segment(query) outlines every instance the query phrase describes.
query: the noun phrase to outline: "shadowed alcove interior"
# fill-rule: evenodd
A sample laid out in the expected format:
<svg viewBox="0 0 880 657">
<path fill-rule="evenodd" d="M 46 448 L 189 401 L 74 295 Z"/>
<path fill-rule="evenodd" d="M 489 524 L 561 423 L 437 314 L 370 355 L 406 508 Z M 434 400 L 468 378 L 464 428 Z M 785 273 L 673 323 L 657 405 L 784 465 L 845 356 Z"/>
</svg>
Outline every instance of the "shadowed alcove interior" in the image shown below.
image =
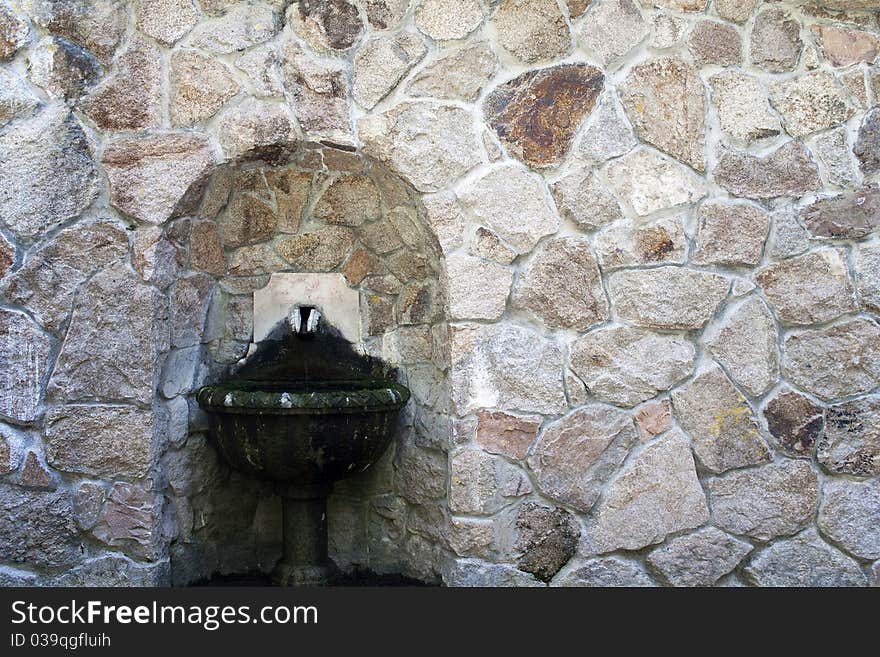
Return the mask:
<svg viewBox="0 0 880 657">
<path fill-rule="evenodd" d="M 207 433 L 206 419 L 193 397 L 199 386 L 221 380 L 248 351 L 254 335 L 254 291 L 267 286 L 271 274 L 279 272 L 337 272 L 359 295 L 362 349 L 397 369 L 400 380 L 412 390 L 413 400 L 403 412 L 396 442 L 371 470 L 338 483 L 329 503 L 330 555 L 342 570 L 366 569 L 379 574 L 402 574 L 428 581 L 437 580 L 442 557 L 438 534 L 444 514 L 446 483 L 444 446 L 448 431 L 446 308 L 443 267 L 436 239 L 427 226 L 417 193 L 380 163 L 354 152 L 309 142 L 292 152 L 261 148 L 261 159 L 220 165 L 186 197 L 202 196 L 197 211 L 169 223 L 155 248 L 176 261 L 178 273 L 169 288 L 171 345 L 162 367 L 158 390 L 171 426 L 159 460 L 164 479 L 164 537 L 169 542 L 172 582 L 177 586 L 218 575 L 270 571 L 281 553 L 281 507 L 271 482 L 261 482 L 238 474 L 220 461 Z M 425 465 L 418 481 L 396 475 L 396 465 L 416 451 Z"/>
</svg>

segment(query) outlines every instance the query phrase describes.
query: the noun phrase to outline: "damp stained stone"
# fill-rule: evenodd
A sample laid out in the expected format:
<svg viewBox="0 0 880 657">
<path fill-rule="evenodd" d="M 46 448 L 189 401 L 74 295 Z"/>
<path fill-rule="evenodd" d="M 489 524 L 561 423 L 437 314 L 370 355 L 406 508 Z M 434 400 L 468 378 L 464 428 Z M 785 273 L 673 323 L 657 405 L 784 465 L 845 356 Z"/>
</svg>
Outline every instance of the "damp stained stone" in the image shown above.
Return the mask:
<svg viewBox="0 0 880 657">
<path fill-rule="evenodd" d="M 806 227 L 813 237 L 835 239 L 860 239 L 866 237 L 880 226 L 880 189 L 873 187 L 866 187 L 859 190 L 847 191 L 836 196 L 818 199 L 802 210 L 800 214 Z"/>
<path fill-rule="evenodd" d="M 817 448 L 817 459 L 827 471 L 836 474 L 850 475 L 860 477 L 868 477 L 880 474 L 880 398 L 875 396 L 852 401 L 843 404 L 832 406 L 827 411 L 825 428 Z"/>
<path fill-rule="evenodd" d="M 811 458 L 818 442 L 823 433 L 823 409 L 805 396 L 790 389 L 786 388 L 776 392 L 765 405 L 763 412 L 770 433 L 781 448 L 789 455 Z"/>
<path fill-rule="evenodd" d="M 379 30 L 392 29 L 400 24 L 407 12 L 411 0 L 366 0 L 365 5 L 365 9 L 369 22 L 374 28 Z"/>
<path fill-rule="evenodd" d="M 64 107 L 47 107 L 32 118 L 17 121 L 0 134 L 0 221 L 18 238 L 29 242 L 39 238 L 47 231 L 77 216 L 87 208 L 98 194 L 98 174 L 85 133 L 76 117 Z"/>
<path fill-rule="evenodd" d="M 842 314 L 856 311 L 853 287 L 848 268 L 846 253 L 841 249 L 826 247 L 764 267 L 755 274 L 755 280 L 783 322 L 799 325 L 829 322 Z"/>
<path fill-rule="evenodd" d="M 56 571 L 71 567 L 80 557 L 80 544 L 77 530 L 73 517 L 71 494 L 66 490 L 48 492 L 4 485 L 0 491 L 0 553 L 7 562 Z"/>
<path fill-rule="evenodd" d="M 546 427 L 528 458 L 529 466 L 535 474 L 538 487 L 547 496 L 584 513 L 588 512 L 596 502 L 604 486 L 621 465 L 639 436 L 631 418 L 627 413 L 609 406 L 595 404 L 579 408 Z"/>
<path fill-rule="evenodd" d="M 490 20 L 496 32 L 498 43 L 506 50 L 525 63 L 534 63 L 540 61 L 554 59 L 563 55 L 570 49 L 571 41 L 568 26 L 555 0 L 501 0 Z"/>
<path fill-rule="evenodd" d="M 109 180 L 111 202 L 113 206 L 140 221 L 153 224 L 162 224 L 195 202 L 201 188 L 215 164 L 213 150 L 207 138 L 196 133 L 156 133 L 148 136 L 119 139 L 105 146 L 101 162 Z"/>
<path fill-rule="evenodd" d="M 865 116 L 859 128 L 853 151 L 859 161 L 861 170 L 865 174 L 872 174 L 880 171 L 880 108 L 870 110 Z"/>
<path fill-rule="evenodd" d="M 778 536 L 792 535 L 809 525 L 815 515 L 819 494 L 818 478 L 807 461 L 787 459 L 779 462 L 763 465 L 759 467 L 733 471 L 708 480 L 707 485 L 714 524 L 719 528 L 734 534 L 744 535 L 763 541 L 767 541 Z"/>
<path fill-rule="evenodd" d="M 586 239 L 575 237 L 561 237 L 547 241 L 535 255 L 521 274 L 513 292 L 511 300 L 514 307 L 530 312 L 550 328 L 565 328 L 583 331 L 607 318 L 609 309 L 597 264 Z"/>
<path fill-rule="evenodd" d="M 593 108 L 604 84 L 604 76 L 598 69 L 584 64 L 567 64 L 527 72 L 497 87 L 485 100 L 483 110 L 484 117 L 499 139 L 516 158 L 531 166 L 542 167 L 557 164 L 569 150 L 573 138 L 582 120 Z"/>
<path fill-rule="evenodd" d="M 575 554 L 580 536 L 580 529 L 574 515 L 564 509 L 547 507 L 533 502 L 526 502 L 519 509 L 515 522 L 517 538 L 513 549 L 518 555 L 516 562 L 518 569 L 531 573 L 540 580 L 546 582 L 552 579 Z"/>
<path fill-rule="evenodd" d="M 574 341 L 570 347 L 569 366 L 586 385 L 591 395 L 602 401 L 628 407 L 634 406 L 655 396 L 690 375 L 694 367 L 696 352 L 692 343 L 677 336 L 662 335 L 631 327 L 617 326 L 592 331 Z"/>
<path fill-rule="evenodd" d="M 700 369 L 692 381 L 672 391 L 673 412 L 680 425 L 692 437 L 694 453 L 704 467 L 714 473 L 764 462 L 770 460 L 770 451 L 759 430 L 758 424 L 746 399 L 740 394 L 720 367 L 714 364 Z"/>
<path fill-rule="evenodd" d="M 620 549 L 637 550 L 649 545 L 661 542 L 668 534 L 697 527 L 705 523 L 709 516 L 705 496 L 698 479 L 687 439 L 681 432 L 677 431 L 656 439 L 647 445 L 626 464 L 608 484 L 588 523 L 587 544 L 599 554 L 610 552 Z"/>
<path fill-rule="evenodd" d="M 621 88 L 621 102 L 637 134 L 646 141 L 700 172 L 705 170 L 705 144 L 707 100 L 703 84 L 695 69 L 684 61 L 673 58 L 662 58 L 635 66 L 629 73 Z"/>
<path fill-rule="evenodd" d="M 238 247 L 250 244 L 268 241 L 274 236 L 277 224 L 276 214 L 271 206 L 253 194 L 243 193 L 236 195 L 218 219 L 217 224 L 224 245 L 228 247 Z"/>
</svg>

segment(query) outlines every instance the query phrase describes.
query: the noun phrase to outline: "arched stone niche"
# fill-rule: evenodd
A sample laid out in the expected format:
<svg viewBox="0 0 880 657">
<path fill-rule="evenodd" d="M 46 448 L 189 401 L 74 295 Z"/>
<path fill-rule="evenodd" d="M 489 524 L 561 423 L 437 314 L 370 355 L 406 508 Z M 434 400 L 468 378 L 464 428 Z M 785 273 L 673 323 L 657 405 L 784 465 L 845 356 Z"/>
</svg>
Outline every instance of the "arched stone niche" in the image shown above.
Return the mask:
<svg viewBox="0 0 880 657">
<path fill-rule="evenodd" d="M 169 287 L 171 342 L 157 387 L 169 423 L 169 435 L 160 458 L 172 581 L 177 586 L 218 574 L 270 571 L 280 554 L 280 503 L 270 484 L 246 479 L 220 462 L 206 434 L 206 419 L 194 400 L 194 392 L 205 383 L 220 380 L 247 351 L 252 340 L 254 291 L 266 285 L 275 272 L 338 272 L 360 296 L 362 342 L 365 351 L 395 367 L 413 395 L 401 418 L 397 439 L 378 464 L 363 474 L 337 484 L 329 503 L 331 556 L 344 571 L 357 568 L 436 581 L 444 553 L 439 541 L 445 514 L 448 417 L 446 295 L 441 250 L 426 221 L 417 192 L 379 162 L 354 152 L 307 142 L 293 151 L 261 151 L 262 159 L 221 164 L 189 194 L 202 197 L 191 214 L 169 222 L 153 248 L 175 261 L 178 273 Z"/>
</svg>

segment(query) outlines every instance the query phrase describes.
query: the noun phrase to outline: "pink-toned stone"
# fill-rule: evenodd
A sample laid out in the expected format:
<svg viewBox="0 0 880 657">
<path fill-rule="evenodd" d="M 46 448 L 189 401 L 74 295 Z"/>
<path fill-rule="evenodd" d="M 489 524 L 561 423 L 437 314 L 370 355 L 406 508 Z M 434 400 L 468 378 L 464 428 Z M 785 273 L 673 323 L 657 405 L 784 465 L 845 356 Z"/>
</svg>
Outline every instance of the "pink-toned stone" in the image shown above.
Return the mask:
<svg viewBox="0 0 880 657">
<path fill-rule="evenodd" d="M 833 65 L 840 67 L 862 62 L 871 63 L 880 51 L 880 38 L 873 34 L 868 32 L 826 25 L 814 25 L 811 29 L 825 56 Z"/>
<path fill-rule="evenodd" d="M 516 459 L 523 459 L 527 454 L 530 446 L 534 443 L 543 419 L 539 416 L 528 416 L 518 415 L 502 412 L 481 411 L 477 415 L 476 442 L 488 452 L 504 455 Z"/>
<path fill-rule="evenodd" d="M 642 406 L 634 415 L 635 422 L 641 431 L 644 439 L 650 439 L 665 432 L 670 428 L 672 418 L 671 405 L 668 399 L 660 401 L 650 402 Z"/>
</svg>

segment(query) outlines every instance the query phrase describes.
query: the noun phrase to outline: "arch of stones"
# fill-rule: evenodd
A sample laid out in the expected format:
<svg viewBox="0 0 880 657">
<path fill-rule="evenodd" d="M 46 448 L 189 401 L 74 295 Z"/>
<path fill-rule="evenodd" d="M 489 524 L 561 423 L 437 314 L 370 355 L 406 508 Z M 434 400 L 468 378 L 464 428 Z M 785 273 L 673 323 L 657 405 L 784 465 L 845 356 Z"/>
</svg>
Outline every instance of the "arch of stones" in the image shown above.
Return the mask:
<svg viewBox="0 0 880 657">
<path fill-rule="evenodd" d="M 252 338 L 253 294 L 275 272 L 335 272 L 359 292 L 366 349 L 397 366 L 414 394 L 393 447 L 373 470 L 339 485 L 330 503 L 331 554 L 339 565 L 454 585 L 869 585 L 880 577 L 880 108 L 880 6 L 871 0 L 337 0 L 318 2 L 209 0 L 9 0 L 0 14 L 0 584 L 186 584 L 218 574 L 269 571 L 280 554 L 280 506 L 270 487 L 239 476 L 217 460 L 192 392 L 243 356 Z"/>
</svg>

